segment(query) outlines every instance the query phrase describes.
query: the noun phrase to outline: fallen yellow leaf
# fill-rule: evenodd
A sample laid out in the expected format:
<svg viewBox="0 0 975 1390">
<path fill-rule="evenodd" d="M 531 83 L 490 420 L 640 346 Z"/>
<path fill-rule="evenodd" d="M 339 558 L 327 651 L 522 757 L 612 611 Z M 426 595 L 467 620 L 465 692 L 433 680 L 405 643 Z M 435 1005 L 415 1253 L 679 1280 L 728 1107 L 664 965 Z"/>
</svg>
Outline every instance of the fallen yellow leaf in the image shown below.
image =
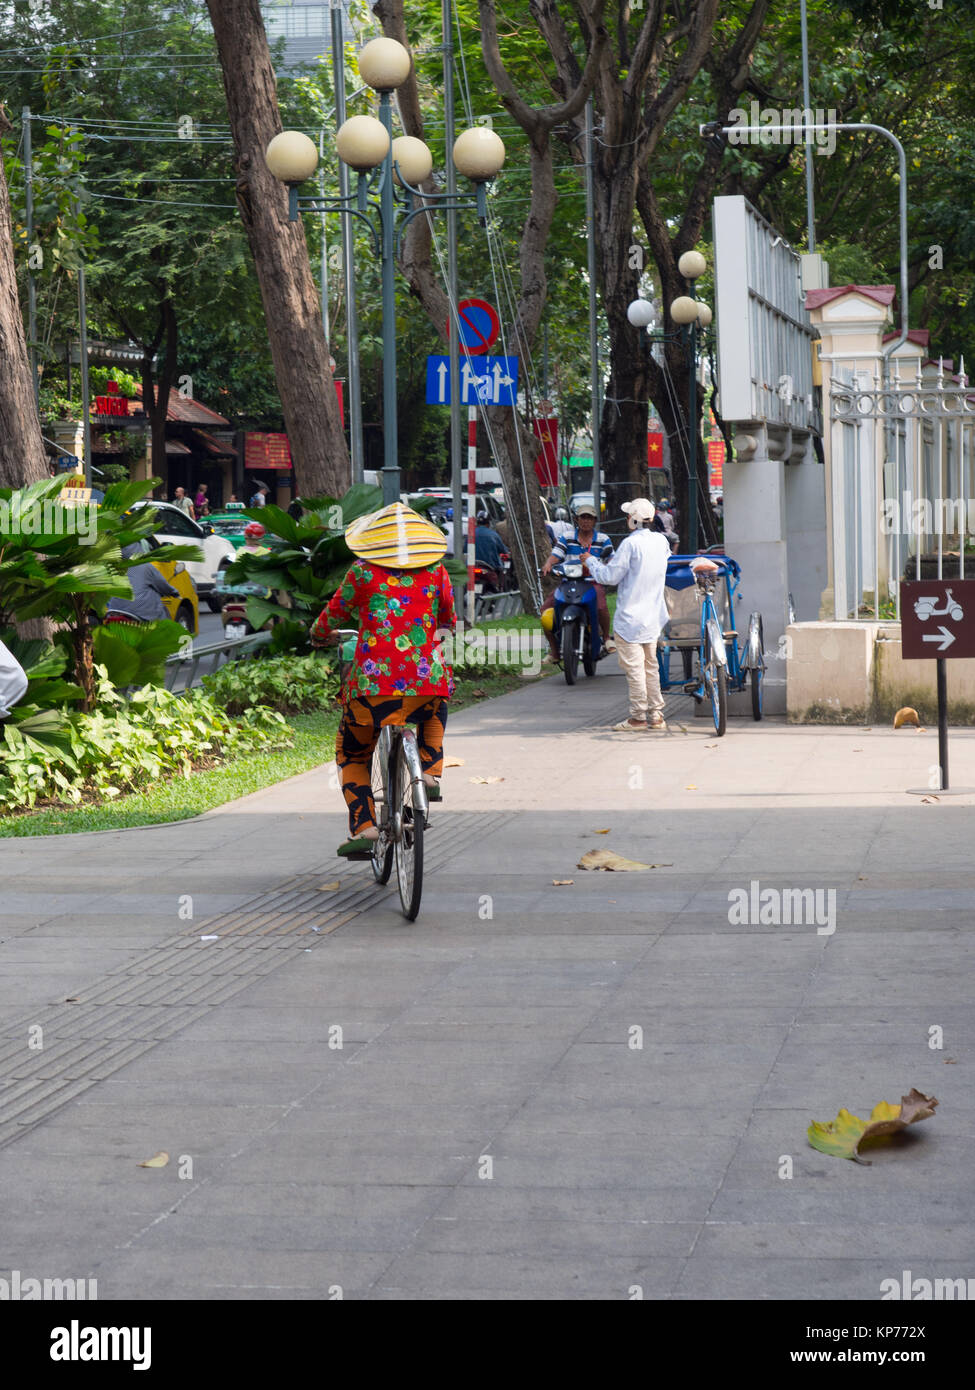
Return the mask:
<svg viewBox="0 0 975 1390">
<path fill-rule="evenodd" d="M 603 835 L 611 833 L 609 828 L 605 829 L 597 829 L 592 833 Z"/>
<path fill-rule="evenodd" d="M 340 880 L 334 881 L 319 885 L 319 891 L 334 891 L 340 887 Z"/>
<path fill-rule="evenodd" d="M 141 1162 L 137 1165 L 146 1168 L 160 1168 L 166 1166 L 169 1161 L 169 1155 L 166 1151 L 161 1151 L 152 1158 Z"/>
<path fill-rule="evenodd" d="M 696 790 L 697 788 L 695 784 L 688 784 L 685 789 L 690 790 Z"/>
<path fill-rule="evenodd" d="M 572 886 L 575 882 L 572 880 L 553 880 L 552 882 L 553 886 Z"/>
<path fill-rule="evenodd" d="M 496 776 L 488 777 L 482 777 L 477 776 L 469 778 L 469 782 L 476 784 L 493 784 L 503 782 L 505 778 Z"/>
<path fill-rule="evenodd" d="M 903 707 L 896 712 L 892 726 L 896 729 L 906 725 L 912 725 L 919 728 L 920 722 L 917 711 L 911 707 Z"/>
<path fill-rule="evenodd" d="M 897 1106 L 883 1101 L 875 1106 L 869 1121 L 864 1121 L 844 1108 L 839 1111 L 835 1122 L 812 1122 L 807 1131 L 807 1138 L 811 1146 L 824 1153 L 851 1159 L 868 1166 L 870 1162 L 859 1155 L 860 1144 L 867 1140 L 895 1133 L 909 1125 L 932 1116 L 939 1102 L 936 1098 L 927 1096 L 913 1088 Z"/>
<path fill-rule="evenodd" d="M 465 760 L 455 757 L 445 757 L 443 764 L 444 768 L 451 767 L 465 766 Z"/>
</svg>

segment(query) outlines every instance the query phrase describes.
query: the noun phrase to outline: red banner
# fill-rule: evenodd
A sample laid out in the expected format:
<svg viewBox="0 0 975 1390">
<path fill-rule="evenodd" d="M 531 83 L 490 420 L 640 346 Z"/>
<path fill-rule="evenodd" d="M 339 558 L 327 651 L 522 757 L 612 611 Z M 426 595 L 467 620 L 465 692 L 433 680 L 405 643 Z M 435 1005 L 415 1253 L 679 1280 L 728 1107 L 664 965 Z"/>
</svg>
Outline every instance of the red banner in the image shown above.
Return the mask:
<svg viewBox="0 0 975 1390">
<path fill-rule="evenodd" d="M 558 417 L 536 418 L 533 423 L 533 430 L 541 445 L 541 451 L 535 460 L 534 467 L 540 486 L 553 487 L 558 486 Z"/>
<path fill-rule="evenodd" d="M 708 456 L 710 472 L 710 486 L 716 488 L 722 488 L 723 466 L 725 458 L 725 444 L 723 440 L 716 441 L 712 440 L 708 444 Z"/>
<path fill-rule="evenodd" d="M 649 431 L 648 435 L 647 450 L 647 464 L 649 468 L 659 468 L 663 466 L 663 433 Z"/>
<path fill-rule="evenodd" d="M 259 470 L 291 470 L 292 464 L 289 441 L 286 433 L 273 433 L 251 432 L 245 436 L 245 468 Z"/>
</svg>

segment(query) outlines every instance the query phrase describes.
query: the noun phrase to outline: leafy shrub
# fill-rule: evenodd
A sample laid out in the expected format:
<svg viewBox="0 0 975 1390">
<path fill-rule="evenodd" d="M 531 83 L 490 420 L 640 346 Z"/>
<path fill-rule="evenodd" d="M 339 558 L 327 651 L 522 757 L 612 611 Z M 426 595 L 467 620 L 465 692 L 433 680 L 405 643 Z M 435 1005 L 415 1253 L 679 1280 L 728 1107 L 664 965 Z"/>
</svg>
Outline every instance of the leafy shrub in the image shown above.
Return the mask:
<svg viewBox="0 0 975 1390">
<path fill-rule="evenodd" d="M 268 706 L 281 713 L 302 713 L 328 708 L 333 705 L 339 690 L 339 678 L 335 666 L 321 656 L 296 657 L 284 656 L 261 660 L 251 660 L 227 663 L 216 672 L 203 678 L 203 684 L 208 695 L 229 714 L 236 715 L 259 706 Z"/>
<path fill-rule="evenodd" d="M 93 713 L 60 715 L 58 746 L 50 738 L 43 743 L 31 734 L 31 722 L 5 725 L 0 736 L 0 811 L 23 810 L 45 801 L 78 803 L 87 797 L 109 799 L 174 775 L 189 776 L 195 767 L 229 757 L 287 746 L 291 736 L 281 715 L 265 708 L 248 708 L 242 716 L 232 717 L 204 692 L 197 690 L 181 696 L 150 685 L 136 691 L 127 702 L 107 681 L 102 667 L 98 691 L 98 707 Z"/>
</svg>

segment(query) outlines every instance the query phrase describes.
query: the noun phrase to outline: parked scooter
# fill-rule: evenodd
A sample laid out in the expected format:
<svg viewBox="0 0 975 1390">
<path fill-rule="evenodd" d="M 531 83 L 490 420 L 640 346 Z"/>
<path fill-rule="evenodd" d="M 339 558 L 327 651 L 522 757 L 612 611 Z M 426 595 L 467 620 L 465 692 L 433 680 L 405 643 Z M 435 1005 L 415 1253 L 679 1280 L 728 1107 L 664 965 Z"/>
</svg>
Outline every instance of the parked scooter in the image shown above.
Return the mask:
<svg viewBox="0 0 975 1390">
<path fill-rule="evenodd" d="M 570 685 L 575 683 L 580 659 L 586 676 L 594 676 L 597 662 L 604 653 L 598 618 L 597 594 L 594 581 L 584 573 L 582 564 L 578 561 L 566 560 L 553 570 L 562 580 L 554 595 L 554 636 L 560 651 L 565 681 Z"/>
</svg>

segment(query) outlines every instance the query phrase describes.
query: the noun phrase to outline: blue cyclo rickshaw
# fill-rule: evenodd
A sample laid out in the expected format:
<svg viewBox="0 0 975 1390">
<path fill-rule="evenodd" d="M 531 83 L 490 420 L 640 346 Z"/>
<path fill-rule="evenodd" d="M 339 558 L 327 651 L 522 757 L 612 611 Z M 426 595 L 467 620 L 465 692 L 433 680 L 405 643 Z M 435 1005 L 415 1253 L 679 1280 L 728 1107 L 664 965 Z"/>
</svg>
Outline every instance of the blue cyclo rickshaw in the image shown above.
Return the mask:
<svg viewBox="0 0 975 1390">
<path fill-rule="evenodd" d="M 716 553 L 671 556 L 668 562 L 665 596 L 670 617 L 658 641 L 657 655 L 662 691 L 681 688 L 699 702 L 709 700 L 717 736 L 726 732 L 728 688 L 741 692 L 750 684 L 753 719 L 761 720 L 765 666 L 762 615 L 756 612 L 749 615 L 747 629 L 742 642 L 735 617 L 735 599 L 739 589 L 741 572 L 738 564 L 727 555 Z M 680 653 L 681 671 L 672 673 L 672 658 Z"/>
</svg>

